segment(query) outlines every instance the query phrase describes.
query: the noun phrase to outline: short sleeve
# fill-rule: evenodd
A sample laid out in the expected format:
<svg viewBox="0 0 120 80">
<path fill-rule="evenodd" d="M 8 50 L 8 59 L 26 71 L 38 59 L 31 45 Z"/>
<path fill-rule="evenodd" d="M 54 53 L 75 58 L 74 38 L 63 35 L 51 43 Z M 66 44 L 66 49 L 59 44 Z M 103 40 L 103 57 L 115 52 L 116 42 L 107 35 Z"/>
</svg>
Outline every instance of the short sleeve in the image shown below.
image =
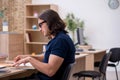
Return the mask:
<svg viewBox="0 0 120 80">
<path fill-rule="evenodd" d="M 56 40 L 55 40 L 52 46 L 51 50 L 51 54 L 53 54 L 63 58 L 65 58 L 66 55 L 68 51 L 68 47 L 69 47 L 67 44 L 66 40 L 61 38 L 60 38 Z"/>
</svg>

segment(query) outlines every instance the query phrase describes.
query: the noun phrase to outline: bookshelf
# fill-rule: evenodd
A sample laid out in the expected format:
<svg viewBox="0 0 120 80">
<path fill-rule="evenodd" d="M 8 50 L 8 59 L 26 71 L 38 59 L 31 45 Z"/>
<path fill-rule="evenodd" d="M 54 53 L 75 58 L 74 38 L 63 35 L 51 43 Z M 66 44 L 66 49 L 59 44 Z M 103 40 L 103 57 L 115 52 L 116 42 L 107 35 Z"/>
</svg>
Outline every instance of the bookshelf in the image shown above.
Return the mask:
<svg viewBox="0 0 120 80">
<path fill-rule="evenodd" d="M 37 18 L 42 11 L 48 9 L 52 9 L 56 11 L 58 11 L 58 9 L 57 5 L 51 4 L 28 4 L 24 7 L 26 8 L 25 11 L 25 21 L 24 36 L 25 37 L 24 44 L 24 54 L 30 54 L 34 53 L 37 54 L 42 53 L 43 49 L 43 45 L 47 44 L 47 43 L 49 40 L 43 36 L 43 34 L 39 31 L 38 26 L 38 18 Z M 33 29 L 33 25 L 37 27 L 35 27 Z"/>
</svg>

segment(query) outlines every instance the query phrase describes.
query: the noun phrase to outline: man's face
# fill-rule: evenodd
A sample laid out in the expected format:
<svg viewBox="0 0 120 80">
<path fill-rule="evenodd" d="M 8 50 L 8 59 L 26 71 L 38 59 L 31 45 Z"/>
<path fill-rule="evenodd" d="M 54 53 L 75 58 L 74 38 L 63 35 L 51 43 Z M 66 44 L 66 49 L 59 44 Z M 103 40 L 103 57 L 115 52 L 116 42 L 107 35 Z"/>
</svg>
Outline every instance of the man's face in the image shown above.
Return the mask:
<svg viewBox="0 0 120 80">
<path fill-rule="evenodd" d="M 50 32 L 47 24 L 46 21 L 42 20 L 43 19 L 38 19 L 39 29 L 43 34 L 43 35 L 47 37 L 48 35 L 49 37 L 49 32 Z"/>
</svg>

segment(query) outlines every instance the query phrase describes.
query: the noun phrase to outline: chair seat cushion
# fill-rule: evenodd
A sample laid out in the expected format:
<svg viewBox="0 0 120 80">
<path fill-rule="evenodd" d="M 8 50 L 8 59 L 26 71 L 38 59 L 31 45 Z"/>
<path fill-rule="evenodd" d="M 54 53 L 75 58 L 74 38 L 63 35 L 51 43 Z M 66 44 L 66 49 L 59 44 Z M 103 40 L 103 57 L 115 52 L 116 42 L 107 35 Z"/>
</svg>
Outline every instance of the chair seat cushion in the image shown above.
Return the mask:
<svg viewBox="0 0 120 80">
<path fill-rule="evenodd" d="M 108 66 L 115 67 L 117 66 L 114 64 L 110 64 L 109 62 Z"/>
<path fill-rule="evenodd" d="M 101 75 L 99 72 L 95 71 L 81 71 L 72 75 L 75 77 L 91 77 L 94 78 L 102 76 Z"/>
</svg>

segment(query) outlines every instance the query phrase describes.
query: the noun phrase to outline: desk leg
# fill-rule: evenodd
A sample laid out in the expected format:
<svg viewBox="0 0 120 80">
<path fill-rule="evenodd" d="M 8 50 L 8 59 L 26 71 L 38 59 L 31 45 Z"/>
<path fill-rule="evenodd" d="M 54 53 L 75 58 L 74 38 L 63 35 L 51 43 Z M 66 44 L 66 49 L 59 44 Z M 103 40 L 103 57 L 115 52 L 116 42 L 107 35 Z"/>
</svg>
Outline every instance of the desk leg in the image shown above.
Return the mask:
<svg viewBox="0 0 120 80">
<path fill-rule="evenodd" d="M 85 66 L 85 70 L 94 70 L 94 54 L 88 54 L 90 55 L 86 56 L 86 60 L 85 63 L 86 61 Z M 90 78 L 85 78 L 85 80 L 93 80 Z"/>
<path fill-rule="evenodd" d="M 86 56 L 86 61 L 85 66 L 86 64 L 85 69 L 86 70 L 94 70 L 94 54 L 88 54 L 90 55 Z"/>
</svg>

